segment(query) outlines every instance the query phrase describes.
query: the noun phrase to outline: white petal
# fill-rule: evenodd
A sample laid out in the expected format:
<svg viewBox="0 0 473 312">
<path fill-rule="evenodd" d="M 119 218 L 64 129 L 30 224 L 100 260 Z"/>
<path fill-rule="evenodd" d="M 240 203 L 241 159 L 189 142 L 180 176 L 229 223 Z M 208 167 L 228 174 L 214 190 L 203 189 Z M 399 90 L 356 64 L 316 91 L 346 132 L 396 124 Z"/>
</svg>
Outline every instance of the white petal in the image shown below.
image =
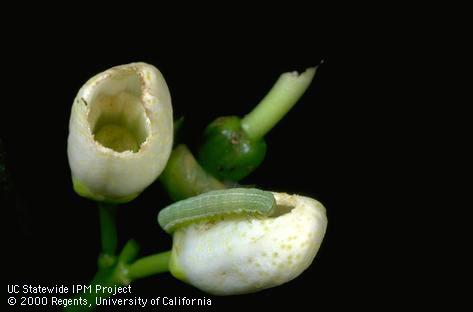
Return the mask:
<svg viewBox="0 0 473 312">
<path fill-rule="evenodd" d="M 96 200 L 125 201 L 135 197 L 157 178 L 164 168 L 171 152 L 173 136 L 173 128 L 171 99 L 167 85 L 161 73 L 154 66 L 143 63 L 132 63 L 109 69 L 91 78 L 79 91 L 74 101 L 71 113 L 69 128 L 68 149 L 69 162 L 76 191 L 82 195 Z"/>
<path fill-rule="evenodd" d="M 222 221 L 214 222 L 204 221 L 191 224 L 178 230 L 174 233 L 171 263 L 171 272 L 177 277 L 209 293 L 219 295 L 227 295 L 247 293 L 279 285 L 293 279 L 303 272 L 312 262 L 321 244 L 327 225 L 325 209 L 318 201 L 306 197 L 281 193 L 274 193 L 280 211 L 279 216 L 263 219 L 258 219 L 247 217 L 225 217 Z M 289 213 L 287 207 L 294 207 Z"/>
</svg>

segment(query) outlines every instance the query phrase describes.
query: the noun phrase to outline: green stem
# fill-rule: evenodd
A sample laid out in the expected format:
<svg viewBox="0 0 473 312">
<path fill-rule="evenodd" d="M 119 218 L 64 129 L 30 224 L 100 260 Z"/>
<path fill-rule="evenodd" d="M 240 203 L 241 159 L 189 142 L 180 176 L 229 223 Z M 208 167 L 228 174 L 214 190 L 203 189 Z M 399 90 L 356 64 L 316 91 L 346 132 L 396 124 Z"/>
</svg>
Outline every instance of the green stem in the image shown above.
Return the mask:
<svg viewBox="0 0 473 312">
<path fill-rule="evenodd" d="M 99 203 L 100 227 L 101 235 L 102 251 L 105 255 L 109 255 L 111 256 L 115 255 L 117 246 L 117 231 L 115 221 L 115 206 L 110 204 Z"/>
<path fill-rule="evenodd" d="M 126 264 L 130 263 L 135 259 L 138 254 L 139 250 L 139 245 L 137 244 L 135 240 L 131 239 L 125 245 L 120 253 L 118 257 L 118 262 Z"/>
<path fill-rule="evenodd" d="M 190 197 L 213 190 L 226 189 L 225 185 L 203 169 L 196 160 L 191 152 L 186 145 L 181 144 L 174 148 L 172 152 L 165 168 L 159 178 L 170 197 L 175 201 L 181 200 Z"/>
<path fill-rule="evenodd" d="M 105 287 L 111 287 L 115 285 L 126 285 L 120 277 L 119 271 L 122 267 L 116 267 L 114 268 L 110 268 L 98 271 L 90 283 L 91 290 L 80 293 L 74 296 L 73 299 L 81 298 L 87 300 L 87 305 L 71 305 L 65 308 L 64 311 L 74 312 L 83 311 L 91 311 L 95 309 L 96 303 L 96 298 L 100 297 L 105 298 L 112 296 L 107 292 L 96 292 L 96 284 Z M 89 308 L 89 304 L 91 305 Z"/>
<path fill-rule="evenodd" d="M 169 271 L 169 262 L 171 255 L 171 251 L 167 251 L 161 253 L 141 258 L 136 261 L 128 267 L 128 271 L 129 277 L 132 280 L 145 277 L 152 275 Z"/>
<path fill-rule="evenodd" d="M 108 286 L 122 286 L 130 284 L 134 280 L 150 276 L 155 274 L 167 272 L 169 269 L 169 262 L 172 251 L 168 251 L 144 257 L 131 264 L 127 264 L 134 259 L 138 251 L 138 246 L 134 240 L 129 240 L 118 256 L 118 260 L 112 267 L 100 268 L 90 283 L 92 291 L 75 295 L 74 298 L 79 298 L 86 299 L 91 306 L 83 306 L 71 305 L 64 309 L 66 311 L 91 311 L 95 306 L 96 298 L 100 297 L 105 298 L 110 297 L 110 293 L 95 293 L 95 285 Z"/>
<path fill-rule="evenodd" d="M 242 120 L 242 127 L 250 138 L 254 140 L 259 140 L 276 125 L 295 104 L 304 93 L 310 84 L 316 72 L 317 67 L 313 67 L 308 69 L 303 73 L 298 76 L 297 72 L 290 72 L 282 74 L 261 102 L 247 115 Z"/>
</svg>

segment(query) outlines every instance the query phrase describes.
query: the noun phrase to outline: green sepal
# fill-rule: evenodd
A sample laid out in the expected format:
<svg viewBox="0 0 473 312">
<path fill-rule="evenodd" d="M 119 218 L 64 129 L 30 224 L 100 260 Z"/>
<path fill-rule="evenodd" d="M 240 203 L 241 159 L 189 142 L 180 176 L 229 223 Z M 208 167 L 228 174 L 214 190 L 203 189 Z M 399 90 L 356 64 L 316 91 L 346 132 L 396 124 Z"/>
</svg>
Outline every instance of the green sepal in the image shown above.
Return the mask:
<svg viewBox="0 0 473 312">
<path fill-rule="evenodd" d="M 171 257 L 169 261 L 169 272 L 176 278 L 186 283 L 188 283 L 188 281 L 186 275 L 184 271 L 180 266 L 178 261 L 180 245 L 178 241 L 177 235 L 174 235 L 173 240 L 173 246 L 171 254 Z"/>
<path fill-rule="evenodd" d="M 127 203 L 133 200 L 137 197 L 138 197 L 140 193 L 130 195 L 118 198 L 108 198 L 104 196 L 96 194 L 90 191 L 90 190 L 86 185 L 75 179 L 72 179 L 73 184 L 73 188 L 76 193 L 81 196 L 95 201 L 113 204 L 122 204 Z"/>
</svg>

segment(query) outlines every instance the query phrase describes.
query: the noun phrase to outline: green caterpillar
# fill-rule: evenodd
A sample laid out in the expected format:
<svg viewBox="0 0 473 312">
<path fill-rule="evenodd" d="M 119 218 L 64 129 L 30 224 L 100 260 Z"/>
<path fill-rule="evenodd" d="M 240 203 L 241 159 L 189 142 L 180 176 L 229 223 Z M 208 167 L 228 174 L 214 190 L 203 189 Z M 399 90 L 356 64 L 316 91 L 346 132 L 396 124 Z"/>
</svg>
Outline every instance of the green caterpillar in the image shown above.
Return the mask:
<svg viewBox="0 0 473 312">
<path fill-rule="evenodd" d="M 190 222 L 216 217 L 223 215 L 242 214 L 266 216 L 270 216 L 273 212 L 276 206 L 275 198 L 271 192 L 250 188 L 234 188 L 231 189 L 211 191 L 200 195 L 176 202 L 160 211 L 158 215 L 158 224 L 168 233 L 172 233 L 177 227 Z"/>
</svg>

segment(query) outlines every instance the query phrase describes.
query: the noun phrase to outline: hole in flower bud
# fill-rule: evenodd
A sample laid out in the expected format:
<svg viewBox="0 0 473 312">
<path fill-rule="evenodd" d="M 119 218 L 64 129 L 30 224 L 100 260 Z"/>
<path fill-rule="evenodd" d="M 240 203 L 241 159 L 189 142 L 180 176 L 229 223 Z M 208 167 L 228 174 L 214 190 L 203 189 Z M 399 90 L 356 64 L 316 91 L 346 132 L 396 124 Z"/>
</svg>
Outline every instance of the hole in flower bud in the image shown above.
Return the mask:
<svg viewBox="0 0 473 312">
<path fill-rule="evenodd" d="M 90 108 L 88 119 L 89 124 L 95 139 L 100 144 L 117 152 L 129 151 L 138 152 L 142 143 L 145 141 L 149 133 L 149 121 L 141 101 L 142 85 L 142 81 L 137 72 L 132 69 L 125 69 L 99 82 L 95 92 L 88 101 Z"/>
<path fill-rule="evenodd" d="M 278 206 L 277 204 L 274 211 L 271 215 L 272 218 L 275 218 L 291 212 L 295 207 L 294 206 L 278 204 Z"/>
</svg>

